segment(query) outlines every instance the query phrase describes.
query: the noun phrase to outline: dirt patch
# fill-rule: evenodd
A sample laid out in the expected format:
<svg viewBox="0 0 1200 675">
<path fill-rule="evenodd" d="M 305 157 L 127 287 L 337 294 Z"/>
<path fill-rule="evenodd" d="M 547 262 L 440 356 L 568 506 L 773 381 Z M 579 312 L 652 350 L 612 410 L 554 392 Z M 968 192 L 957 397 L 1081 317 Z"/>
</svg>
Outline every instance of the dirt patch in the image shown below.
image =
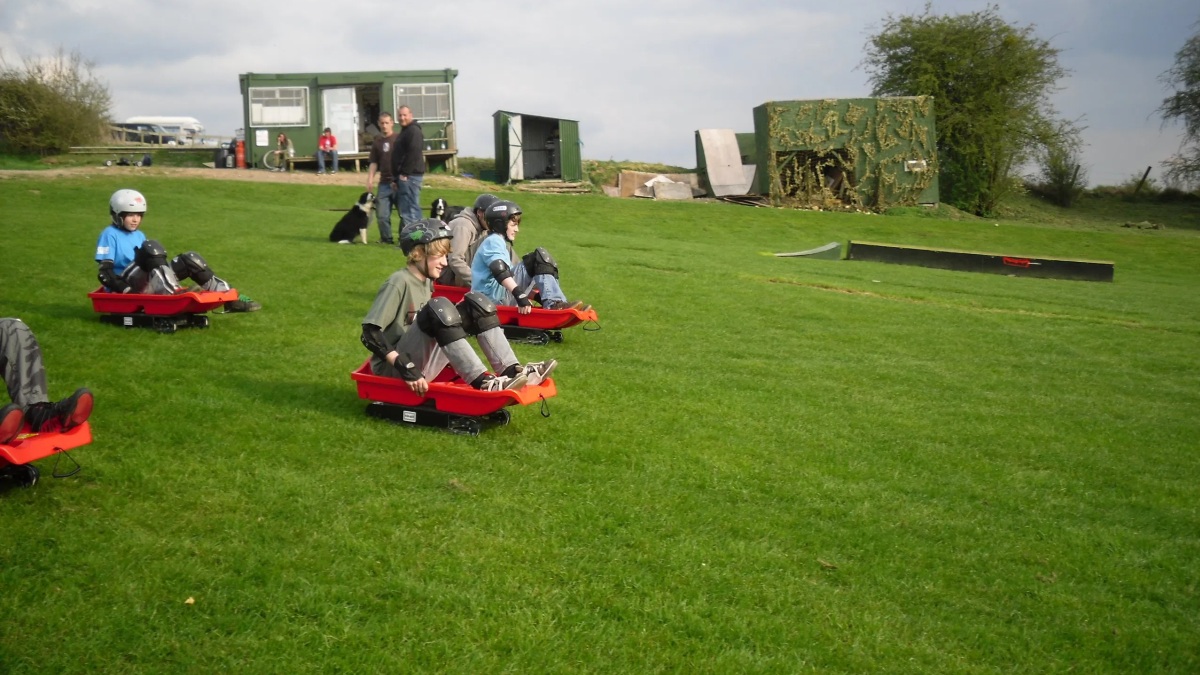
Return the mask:
<svg viewBox="0 0 1200 675">
<path fill-rule="evenodd" d="M 98 166 L 94 167 L 78 167 L 28 171 L 0 170 L 0 180 L 18 177 L 29 179 L 53 179 L 119 175 L 134 177 L 178 177 L 204 179 L 268 182 L 308 185 L 334 185 L 355 186 L 365 190 L 367 172 L 340 171 L 336 174 L 318 175 L 312 172 L 276 172 L 254 169 L 212 169 L 202 168 Z M 422 189 L 461 190 L 471 192 L 489 192 L 501 189 L 496 184 L 462 177 L 436 174 L 426 174 Z"/>
</svg>

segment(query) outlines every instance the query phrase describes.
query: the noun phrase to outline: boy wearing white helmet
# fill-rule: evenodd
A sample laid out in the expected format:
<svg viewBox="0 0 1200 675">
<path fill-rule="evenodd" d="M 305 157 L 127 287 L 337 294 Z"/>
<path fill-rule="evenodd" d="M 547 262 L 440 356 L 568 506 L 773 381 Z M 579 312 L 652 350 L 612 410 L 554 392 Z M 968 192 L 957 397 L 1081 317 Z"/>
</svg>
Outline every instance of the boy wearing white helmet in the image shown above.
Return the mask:
<svg viewBox="0 0 1200 675">
<path fill-rule="evenodd" d="M 110 292 L 129 293 L 170 294 L 183 289 L 179 281 L 191 278 L 204 291 L 230 291 L 230 285 L 215 275 L 201 256 L 191 251 L 179 255 L 168 262 L 166 250 L 159 241 L 147 239 L 140 226 L 147 210 L 147 201 L 139 191 L 121 188 L 110 197 L 111 222 L 98 237 L 95 259 L 99 265 L 98 280 Z M 225 303 L 225 312 L 249 312 L 261 309 L 261 305 L 245 296 L 239 296 L 238 300 Z"/>
<path fill-rule="evenodd" d="M 443 297 L 432 297 L 432 283 L 444 270 L 450 246 L 451 233 L 439 219 L 424 219 L 403 226 L 399 243 L 406 256 L 407 266 L 392 274 L 381 287 L 362 325 L 361 343 L 372 353 L 371 368 L 375 374 L 403 379 L 412 392 L 422 396 L 428 391 L 429 383 L 449 364 L 462 380 L 483 391 L 516 390 L 528 384 L 537 385 L 558 365 L 554 360 L 520 365 L 501 329 L 494 305 L 482 294 L 470 293 L 456 305 Z M 474 335 L 496 374 L 489 373 L 466 339 L 467 335 Z"/>
</svg>

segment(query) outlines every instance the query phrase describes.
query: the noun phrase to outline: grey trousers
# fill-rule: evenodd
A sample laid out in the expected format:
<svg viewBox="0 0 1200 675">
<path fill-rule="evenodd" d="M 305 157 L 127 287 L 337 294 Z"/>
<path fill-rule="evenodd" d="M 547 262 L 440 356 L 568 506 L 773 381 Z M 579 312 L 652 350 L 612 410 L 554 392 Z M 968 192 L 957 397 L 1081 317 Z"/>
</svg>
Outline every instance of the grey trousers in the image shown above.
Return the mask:
<svg viewBox="0 0 1200 675">
<path fill-rule="evenodd" d="M 32 331 L 18 318 L 0 318 L 0 369 L 10 397 L 15 404 L 25 409 L 33 404 L 48 402 L 48 387 L 40 347 Z"/>
<path fill-rule="evenodd" d="M 410 357 L 427 380 L 431 381 L 449 364 L 466 383 L 472 382 L 487 370 L 466 339 L 457 340 L 443 347 L 432 337 L 425 333 L 414 323 L 400 340 L 396 350 Z M 498 373 L 519 362 L 500 327 L 496 327 L 479 333 L 476 338 L 493 371 Z M 401 372 L 390 364 L 377 358 L 372 358 L 372 369 L 375 374 L 400 378 Z"/>
</svg>

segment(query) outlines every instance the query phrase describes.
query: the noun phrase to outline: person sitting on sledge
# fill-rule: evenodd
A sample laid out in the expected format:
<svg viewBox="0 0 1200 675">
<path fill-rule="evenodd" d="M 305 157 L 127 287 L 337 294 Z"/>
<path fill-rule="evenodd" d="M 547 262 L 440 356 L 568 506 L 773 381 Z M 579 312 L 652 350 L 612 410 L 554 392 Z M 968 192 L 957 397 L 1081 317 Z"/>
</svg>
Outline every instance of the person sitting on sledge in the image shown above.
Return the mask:
<svg viewBox="0 0 1200 675">
<path fill-rule="evenodd" d="M 552 310 L 571 309 L 587 310 L 591 307 L 580 301 L 568 301 L 559 284 L 557 263 L 545 248 L 539 247 L 518 259 L 514 255 L 513 244 L 518 233 L 522 212 L 518 205 L 510 201 L 498 200 L 486 209 L 485 218 L 488 234 L 479 245 L 472 262 L 471 290 L 482 292 L 498 304 L 518 307 L 521 314 L 528 314 L 532 308 L 532 298 L 536 298 L 543 308 Z"/>
<path fill-rule="evenodd" d="M 374 374 L 403 379 L 411 391 L 424 396 L 430 384 L 449 364 L 463 381 L 482 391 L 517 390 L 528 384 L 536 386 L 549 376 L 558 363 L 554 360 L 520 365 L 501 328 L 494 304 L 485 295 L 469 292 L 457 305 L 443 297 L 432 297 L 433 282 L 444 270 L 451 237 L 449 230 L 438 219 L 423 219 L 403 226 L 399 244 L 406 257 L 407 265 L 390 276 L 380 288 L 362 324 L 361 342 L 371 353 L 371 369 Z M 466 339 L 467 335 L 474 335 L 496 374 L 489 373 Z"/>
<path fill-rule="evenodd" d="M 449 221 L 448 227 L 452 235 L 451 247 L 446 270 L 437 283 L 467 288 L 471 288 L 472 276 L 471 267 L 474 253 L 487 232 L 485 217 L 487 208 L 500 199 L 490 194 L 480 194 L 476 199 L 472 208 L 465 209 Z"/>
<path fill-rule="evenodd" d="M 89 419 L 93 406 L 93 394 L 86 388 L 77 389 L 71 396 L 56 402 L 50 402 L 46 377 L 39 343 L 30 328 L 18 318 L 0 318 L 0 370 L 12 402 L 0 409 L 0 444 L 5 444 L 13 440 L 20 432 L 24 423 L 28 421 L 34 433 L 70 430 Z"/>
<path fill-rule="evenodd" d="M 172 294 L 185 290 L 179 282 L 190 278 L 197 283 L 200 291 L 229 291 L 230 285 L 215 275 L 201 256 L 194 252 L 183 253 L 168 261 L 166 249 L 156 240 L 147 239 L 140 226 L 147 210 L 147 202 L 140 192 L 129 188 L 115 191 L 110 199 L 111 222 L 99 235 L 95 257 L 99 265 L 98 279 L 107 291 L 119 293 Z M 241 294 L 238 299 L 224 304 L 225 312 L 250 312 L 260 310 L 262 305 Z"/>
</svg>

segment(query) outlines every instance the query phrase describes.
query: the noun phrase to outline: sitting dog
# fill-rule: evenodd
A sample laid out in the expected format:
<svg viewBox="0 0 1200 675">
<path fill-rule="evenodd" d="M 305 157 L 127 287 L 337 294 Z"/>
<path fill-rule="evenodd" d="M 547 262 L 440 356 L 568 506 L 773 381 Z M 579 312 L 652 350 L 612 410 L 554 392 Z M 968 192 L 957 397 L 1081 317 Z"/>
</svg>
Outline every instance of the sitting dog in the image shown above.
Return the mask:
<svg viewBox="0 0 1200 675">
<path fill-rule="evenodd" d="M 448 205 L 445 199 L 438 198 L 433 201 L 430 213 L 430 217 L 440 220 L 447 223 L 464 210 L 465 207 Z"/>
<path fill-rule="evenodd" d="M 338 222 L 329 235 L 329 241 L 341 244 L 351 244 L 356 234 L 360 237 L 362 243 L 367 244 L 367 232 L 370 220 L 370 214 L 374 206 L 375 195 L 370 192 L 365 192 L 359 198 L 357 202 Z"/>
</svg>

